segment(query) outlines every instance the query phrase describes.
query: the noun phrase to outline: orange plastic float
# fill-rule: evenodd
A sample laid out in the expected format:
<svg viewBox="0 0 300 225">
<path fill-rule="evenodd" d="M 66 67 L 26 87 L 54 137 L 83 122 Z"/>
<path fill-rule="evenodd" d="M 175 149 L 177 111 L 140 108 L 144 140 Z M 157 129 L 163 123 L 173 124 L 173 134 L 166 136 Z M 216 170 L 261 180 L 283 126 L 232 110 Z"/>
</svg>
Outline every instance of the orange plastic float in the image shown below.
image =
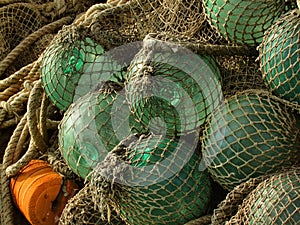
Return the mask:
<svg viewBox="0 0 300 225">
<path fill-rule="evenodd" d="M 10 186 L 14 201 L 20 210 L 32 225 L 52 225 L 57 224 L 60 216 L 67 202 L 75 193 L 78 188 L 76 184 L 73 181 L 69 180 L 64 181 L 61 175 L 53 171 L 51 167 L 45 162 L 41 160 L 32 160 L 28 165 L 23 168 L 17 176 L 11 179 Z"/>
</svg>

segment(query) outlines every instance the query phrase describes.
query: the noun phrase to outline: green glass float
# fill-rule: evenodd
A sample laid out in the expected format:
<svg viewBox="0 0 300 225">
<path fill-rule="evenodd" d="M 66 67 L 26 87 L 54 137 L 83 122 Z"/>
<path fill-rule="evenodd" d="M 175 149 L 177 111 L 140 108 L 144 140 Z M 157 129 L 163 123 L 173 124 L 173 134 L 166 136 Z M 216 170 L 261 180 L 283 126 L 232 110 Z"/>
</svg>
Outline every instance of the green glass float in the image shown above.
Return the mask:
<svg viewBox="0 0 300 225">
<path fill-rule="evenodd" d="M 201 160 L 201 156 L 195 151 L 194 146 L 190 145 L 186 141 L 159 135 L 147 135 L 131 142 L 126 146 L 119 146 L 120 149 L 115 148 L 114 151 L 122 152 L 126 162 L 133 168 L 132 171 L 133 177 L 128 187 L 127 185 L 121 186 L 121 191 L 125 197 L 120 198 L 116 197 L 116 202 L 119 207 L 121 217 L 129 224 L 137 225 L 144 224 L 162 225 L 163 224 L 184 224 L 189 221 L 198 218 L 206 213 L 211 196 L 211 182 L 207 170 L 203 171 L 198 170 L 199 164 Z"/>
<path fill-rule="evenodd" d="M 65 28 L 64 32 L 51 43 L 45 51 L 42 58 L 41 73 L 41 80 L 46 93 L 55 106 L 64 111 L 66 111 L 70 104 L 78 99 L 94 88 L 101 81 L 122 79 L 124 70 L 124 66 L 120 64 L 106 53 L 104 48 L 100 45 L 96 43 L 89 37 L 82 38 L 76 37 L 71 38 L 74 32 L 70 26 Z"/>
<path fill-rule="evenodd" d="M 203 2 L 206 14 L 209 20 L 214 27 L 216 27 L 217 31 L 229 41 L 234 43 L 255 46 L 261 42 L 265 32 L 281 14 L 285 12 L 286 8 L 284 0 L 214 0 L 204 0 Z"/>
<path fill-rule="evenodd" d="M 236 224 L 237 219 L 242 224 L 285 224 L 289 225 L 298 224 L 300 220 L 300 194 L 299 196 L 300 189 L 300 174 L 299 167 L 290 171 L 274 175 L 260 183 L 244 200 L 237 215 L 230 220 L 228 224 Z"/>
<path fill-rule="evenodd" d="M 300 45 L 300 15 L 299 10 L 294 10 L 282 16 L 267 32 L 259 48 L 260 56 L 260 65 L 263 76 L 266 83 L 270 89 L 275 95 L 291 102 L 294 102 L 300 105 L 300 86 L 299 82 L 300 78 L 300 55 L 299 51 Z"/>
<path fill-rule="evenodd" d="M 112 150 L 118 143 L 132 132 L 144 132 L 139 128 L 139 124 L 135 122 L 126 103 L 125 98 L 119 91 L 123 88 L 115 82 L 105 82 L 99 90 L 88 94 L 80 98 L 74 103 L 69 108 L 64 115 L 59 127 L 59 147 L 63 157 L 71 169 L 78 175 L 83 178 L 86 178 L 87 176 L 96 165 L 104 159 L 108 152 Z"/>
<path fill-rule="evenodd" d="M 299 149 L 299 131 L 298 122 L 294 114 L 288 110 L 282 105 L 266 95 L 254 93 L 240 93 L 231 97 L 213 113 L 212 117 L 205 130 L 202 145 L 203 160 L 214 180 L 227 190 L 231 190 L 236 186 L 248 179 L 275 172 L 285 167 L 292 165 L 300 154 Z"/>
<path fill-rule="evenodd" d="M 156 134 L 180 135 L 192 132 L 197 129 L 206 122 L 209 117 L 211 112 L 222 100 L 222 94 L 220 77 L 220 73 L 216 63 L 212 57 L 197 55 L 181 47 L 155 40 L 151 42 L 144 41 L 144 49 L 141 50 L 132 62 L 127 73 L 126 93 L 130 108 L 138 121 L 147 129 Z"/>
</svg>

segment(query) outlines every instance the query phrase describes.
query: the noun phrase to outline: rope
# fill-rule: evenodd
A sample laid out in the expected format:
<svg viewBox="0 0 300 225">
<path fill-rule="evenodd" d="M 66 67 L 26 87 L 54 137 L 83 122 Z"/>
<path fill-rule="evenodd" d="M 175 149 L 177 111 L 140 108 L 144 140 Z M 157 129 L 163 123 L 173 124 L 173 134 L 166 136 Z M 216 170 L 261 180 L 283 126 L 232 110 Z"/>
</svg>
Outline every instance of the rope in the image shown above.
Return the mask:
<svg viewBox="0 0 300 225">
<path fill-rule="evenodd" d="M 4 91 L 7 88 L 14 84 L 16 84 L 22 82 L 25 78 L 25 77 L 30 71 L 33 66 L 33 63 L 30 63 L 16 72 L 10 76 L 2 80 L 0 80 L 0 91 Z"/>
<path fill-rule="evenodd" d="M 29 0 L 0 0 L 0 5 L 6 5 L 16 3 L 25 2 L 23 1 L 31 3 L 33 1 Z"/>
<path fill-rule="evenodd" d="M 40 125 L 41 135 L 42 135 L 44 140 L 48 140 L 47 129 L 47 110 L 50 103 L 49 99 L 46 96 L 44 92 L 43 91 L 43 95 L 41 104 L 40 119 L 39 121 Z"/>
<path fill-rule="evenodd" d="M 5 101 L 7 100 L 13 95 L 19 91 L 20 91 L 20 84 L 12 84 L 12 85 L 5 90 L 6 91 L 0 92 L 0 101 Z"/>
<path fill-rule="evenodd" d="M 39 154 L 31 138 L 28 149 L 24 155 L 15 163 L 6 168 L 6 176 L 9 177 L 15 176 L 19 171 L 33 159 L 37 158 Z"/>
<path fill-rule="evenodd" d="M 41 80 L 38 80 L 35 84 L 33 88 L 29 97 L 27 108 L 28 116 L 28 121 L 29 131 L 32 138 L 32 141 L 39 151 L 44 152 L 46 151 L 47 147 L 47 145 L 43 137 L 38 128 L 37 110 L 38 110 L 41 104 L 41 97 L 43 93 L 43 90 L 41 84 Z"/>
<path fill-rule="evenodd" d="M 42 36 L 46 34 L 52 33 L 55 30 L 61 27 L 66 24 L 68 24 L 72 21 L 72 17 L 65 17 L 61 19 L 60 19 L 41 28 L 33 33 L 29 35 L 8 54 L 0 63 L 0 77 L 1 77 L 8 67 L 13 63 L 16 58 L 32 44 L 36 41 Z"/>
<path fill-rule="evenodd" d="M 101 4 L 96 4 L 92 6 L 88 9 L 86 13 L 85 13 L 77 19 L 74 23 L 76 25 L 84 24 L 88 24 L 92 19 L 92 18 L 95 14 L 110 8 L 114 6 L 113 5 L 105 3 L 99 3 Z"/>
<path fill-rule="evenodd" d="M 1 182 L 2 208 L 3 212 L 2 213 L 3 224 L 9 225 L 13 225 L 14 223 L 14 214 L 12 206 L 12 202 L 10 193 L 9 178 L 7 177 L 5 172 L 8 166 L 12 164 L 15 157 L 14 158 L 15 151 L 19 141 L 19 137 L 23 135 L 22 134 L 24 128 L 26 124 L 27 118 L 28 117 L 24 116 L 19 123 L 14 131 L 13 135 L 11 137 L 6 149 L 3 157 L 3 161 L 1 173 Z"/>
<path fill-rule="evenodd" d="M 1 177 L 1 199 L 2 203 L 1 208 L 2 212 L 1 214 L 2 224 L 9 225 L 14 225 L 14 216 L 12 203 L 10 191 L 10 184 L 9 179 L 6 177 L 5 170 L 2 166 L 0 175 Z"/>
<path fill-rule="evenodd" d="M 6 129 L 15 125 L 20 121 L 20 117 L 17 117 L 4 121 L 3 122 L 0 126 L 0 129 Z"/>
<path fill-rule="evenodd" d="M 3 168 L 5 169 L 13 163 L 15 162 L 14 159 L 18 154 L 19 156 L 20 152 L 16 152 L 16 150 L 20 137 L 23 136 L 24 136 L 24 134 L 22 135 L 22 134 L 27 122 L 27 118 L 26 113 L 22 118 L 20 122 L 19 122 L 10 139 L 4 154 L 3 159 Z M 19 151 L 21 150 L 19 149 L 18 149 Z"/>
</svg>

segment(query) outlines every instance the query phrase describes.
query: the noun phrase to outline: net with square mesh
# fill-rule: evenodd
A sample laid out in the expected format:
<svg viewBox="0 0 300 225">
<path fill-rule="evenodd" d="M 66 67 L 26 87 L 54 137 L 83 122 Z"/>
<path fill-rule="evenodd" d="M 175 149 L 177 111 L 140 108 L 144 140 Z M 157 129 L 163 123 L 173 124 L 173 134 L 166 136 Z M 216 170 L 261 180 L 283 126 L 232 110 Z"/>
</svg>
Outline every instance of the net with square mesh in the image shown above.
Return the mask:
<svg viewBox="0 0 300 225">
<path fill-rule="evenodd" d="M 120 225 L 125 224 L 116 214 L 116 212 L 108 212 L 107 210 L 104 216 L 98 211 L 93 201 L 92 202 L 91 191 L 89 185 L 84 186 L 73 198 L 69 200 L 70 202 L 65 208 L 60 219 L 59 224 L 64 225 L 71 225 L 75 224 L 86 225 Z M 109 220 L 106 218 L 109 217 Z"/>
<path fill-rule="evenodd" d="M 276 95 L 291 102 L 300 103 L 299 91 L 300 89 L 298 82 L 300 72 L 299 51 L 299 44 L 300 40 L 299 36 L 300 30 L 300 15 L 299 10 L 294 10 L 287 13 L 275 22 L 266 34 L 259 48 L 260 56 L 259 55 L 261 69 L 265 81 L 271 91 Z"/>
<path fill-rule="evenodd" d="M 226 199 L 215 212 L 219 212 L 220 214 L 215 214 L 214 219 L 212 224 L 223 224 L 227 221 L 226 223 L 231 225 L 236 224 L 297 224 L 300 217 L 299 209 L 300 205 L 299 192 L 300 188 L 299 186 L 300 172 L 298 167 L 290 170 L 275 174 L 260 180 L 260 182 L 253 180 L 249 180 L 247 184 L 238 186 L 235 190 L 230 193 L 232 197 L 231 199 Z M 236 209 L 231 217 L 222 220 L 221 213 L 224 208 L 232 206 Z"/>
<path fill-rule="evenodd" d="M 236 187 L 239 183 L 249 193 L 264 178 L 260 176 L 299 164 L 299 104 L 274 89 L 287 90 L 286 85 L 290 85 L 289 94 L 297 90 L 294 77 L 298 67 L 298 23 L 299 13 L 296 9 L 296 0 L 247 0 L 243 1 L 227 0 L 127 0 L 103 1 L 57 0 L 53 1 L 43 0 L 1 0 L 4 27 L 0 32 L 1 50 L 0 75 L 8 77 L 0 81 L 0 132 L 12 138 L 1 139 L 3 158 L 1 174 L 1 223 L 8 225 L 20 224 L 12 206 L 8 184 L 10 179 L 31 159 L 45 157 L 55 170 L 78 183 L 81 190 L 66 206 L 60 218 L 60 224 L 210 224 L 222 224 L 220 217 L 229 219 L 237 212 L 238 204 L 226 206 L 223 202 L 215 212 L 221 212 L 219 217 L 207 215 L 212 213 L 218 202 L 224 198 L 225 189 L 232 190 L 225 198 L 240 203 L 247 195 Z M 257 213 L 278 212 L 269 204 Z M 292 215 L 295 204 L 290 202 L 285 208 Z M 8 36 L 19 30 L 22 37 Z M 261 204 L 263 197 L 256 200 L 255 207 Z M 287 188 L 279 185 L 277 189 L 287 192 Z M 256 176 L 249 187 L 246 181 Z M 240 225 L 246 220 L 231 220 Z M 287 202 L 285 198 L 273 198 Z M 283 220 L 288 217 L 278 216 Z"/>
<path fill-rule="evenodd" d="M 165 137 L 160 135 L 141 135 L 140 137 L 132 136 L 122 141 L 107 157 L 104 163 L 99 163 L 93 171 L 91 175 L 91 193 L 93 201 L 97 206 L 98 210 L 102 211 L 109 207 L 114 208 L 127 223 L 132 224 L 183 224 L 206 213 L 211 195 L 211 182 L 207 172 L 198 170 L 201 157 L 195 146 L 187 142 L 191 137 L 187 137 L 183 139 L 169 137 Z M 107 190 L 107 186 L 112 188 Z"/>
<path fill-rule="evenodd" d="M 99 162 L 103 161 L 108 152 L 112 150 L 121 140 L 127 137 L 131 133 L 136 132 L 143 133 L 141 126 L 136 122 L 129 109 L 129 107 L 126 103 L 125 94 L 122 94 L 122 86 L 112 81 L 108 81 L 106 82 L 98 83 L 99 89 L 80 98 L 71 105 L 61 121 L 59 128 L 59 145 L 62 155 L 72 170 L 85 180 L 86 177 Z"/>
<path fill-rule="evenodd" d="M 143 48 L 132 61 L 130 66 L 126 75 L 127 80 L 125 88 L 130 108 L 138 121 L 145 127 L 150 127 L 150 130 L 155 133 L 164 133 L 170 135 L 181 135 L 185 133 L 193 132 L 206 122 L 214 108 L 222 101 L 221 79 L 220 72 L 213 57 L 205 55 L 197 55 L 190 51 L 178 45 L 165 42 L 152 38 L 143 40 Z"/>
<path fill-rule="evenodd" d="M 204 161 L 214 179 L 226 189 L 230 190 L 242 182 L 246 181 L 252 177 L 256 177 L 277 171 L 296 163 L 299 158 L 299 119 L 286 107 L 272 98 L 268 92 L 260 92 L 257 90 L 248 90 L 236 94 L 225 100 L 213 113 L 211 119 L 206 127 L 203 137 L 202 146 L 202 152 Z"/>
<path fill-rule="evenodd" d="M 260 43 L 264 35 L 264 33 L 272 24 L 279 17 L 286 11 L 288 6 L 286 0 L 261 0 L 263 1 L 249 0 L 240 1 L 232 0 L 204 0 L 203 2 L 206 14 L 210 22 L 224 38 L 231 42 L 239 44 L 256 45 Z M 293 5 L 289 6 L 293 8 Z"/>
</svg>

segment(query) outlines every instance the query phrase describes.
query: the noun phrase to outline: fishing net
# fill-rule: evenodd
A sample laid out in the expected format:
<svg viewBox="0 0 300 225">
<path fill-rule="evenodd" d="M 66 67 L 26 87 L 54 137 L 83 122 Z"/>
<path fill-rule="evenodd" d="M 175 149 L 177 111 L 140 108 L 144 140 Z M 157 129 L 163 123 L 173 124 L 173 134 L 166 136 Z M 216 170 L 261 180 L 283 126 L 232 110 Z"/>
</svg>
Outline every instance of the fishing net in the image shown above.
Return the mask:
<svg viewBox="0 0 300 225">
<path fill-rule="evenodd" d="M 240 183 L 246 181 L 250 178 L 275 172 L 291 165 L 299 160 L 299 147 L 298 143 L 299 137 L 299 125 L 297 117 L 293 112 L 276 100 L 267 92 L 255 90 L 250 90 L 238 93 L 229 98 L 214 111 L 211 119 L 205 130 L 202 143 L 203 147 L 202 152 L 205 163 L 214 179 L 226 189 L 231 190 Z"/>
<path fill-rule="evenodd" d="M 299 209 L 299 189 L 300 191 L 299 182 L 300 176 L 299 169 L 295 169 L 295 170 L 277 175 L 273 176 L 259 184 L 256 189 L 251 192 L 243 202 L 241 208 L 233 218 L 229 222 L 229 224 L 237 224 L 237 221 L 242 221 L 238 223 L 259 223 L 266 224 L 270 223 L 281 224 L 296 224 L 299 220 L 300 216 Z"/>
<path fill-rule="evenodd" d="M 251 0 L 240 1 L 230 0 L 204 0 L 203 3 L 205 7 L 206 16 L 210 22 L 217 30 L 220 34 L 230 42 L 240 44 L 254 45 L 255 46 L 261 42 L 265 32 L 273 23 L 279 17 L 287 10 L 290 5 L 291 9 L 295 4 L 289 1 L 287 2 L 283 0 L 265 0 L 261 1 Z"/>
<path fill-rule="evenodd" d="M 106 5 L 98 1 L 55 1 L 29 0 L 25 3 L 19 3 L 17 8 L 26 7 L 27 15 L 18 17 L 19 10 L 11 17 L 27 25 L 19 32 L 18 43 L 7 37 L 3 43 L 13 43 L 0 45 L 1 51 L 0 73 L 4 79 L 0 81 L 0 132 L 8 137 L 0 140 L 3 153 L 1 188 L 2 223 L 9 225 L 27 223 L 16 219 L 19 211 L 14 211 L 9 192 L 9 178 L 15 175 L 32 159 L 42 158 L 47 160 L 56 171 L 77 182 L 81 190 L 67 205 L 60 219 L 60 224 L 175 224 L 208 224 L 213 221 L 209 215 L 227 192 L 212 181 L 200 152 L 199 137 L 203 139 L 203 130 L 222 106 L 223 99 L 238 99 L 239 92 L 248 89 L 257 89 L 236 102 L 246 102 L 252 110 L 260 109 L 259 113 L 248 113 L 253 117 L 273 121 L 264 126 L 256 122 L 248 127 L 243 123 L 239 124 L 235 136 L 248 129 L 256 128 L 256 134 L 262 139 L 269 141 L 271 137 L 258 134 L 258 128 L 270 131 L 274 139 L 268 155 L 260 161 L 267 168 L 262 175 L 291 164 L 291 155 L 296 155 L 296 138 L 297 134 L 296 117 L 290 109 L 298 111 L 298 106 L 266 92 L 266 88 L 260 67 L 256 48 L 263 38 L 262 33 L 285 12 L 295 7 L 297 1 L 244 1 L 234 4 L 230 1 L 162 0 L 127 0 L 108 1 Z M 228 161 L 231 169 L 242 168 L 248 159 L 253 164 L 252 156 L 243 155 L 237 160 L 230 155 Z M 101 145 L 106 151 L 101 160 L 93 151 L 90 140 L 101 139 Z M 2 9 L 15 8 L 17 0 L 1 0 Z M 240 118 L 239 109 L 233 108 L 231 117 L 227 117 L 233 124 L 235 116 Z M 197 61 L 175 58 L 176 54 L 196 57 Z M 67 149 L 57 143 L 59 138 L 65 143 L 69 141 Z M 198 75 L 204 71 L 212 75 L 211 79 Z M 105 91 L 102 86 L 105 82 L 114 87 Z M 247 141 L 242 151 L 251 149 L 251 143 Z M 257 171 L 251 167 L 244 175 L 246 180 L 250 178 L 246 173 Z M 235 211 L 228 210 L 226 215 L 230 218 Z M 231 145 L 240 142 L 224 139 Z M 145 101 L 147 94 L 157 95 Z M 239 13 L 252 18 L 243 20 Z M 125 136 L 137 133 L 132 140 Z M 277 146 L 290 148 L 285 152 Z M 225 15 L 224 26 L 219 25 Z M 6 33 L 13 34 L 9 31 L 1 32 L 0 37 Z M 165 64 L 154 62 L 165 59 Z M 201 68 L 194 65 L 200 61 Z M 241 136 L 239 141 L 249 138 Z M 68 128 L 62 129 L 67 122 Z M 189 102 L 193 107 L 189 111 Z M 187 71 L 180 71 L 184 67 Z"/>
<path fill-rule="evenodd" d="M 212 218 L 212 224 L 252 224 L 296 224 L 299 218 L 299 168 L 297 167 L 278 173 L 251 179 L 244 183 L 243 183 L 230 192 L 224 201 L 219 204 L 218 208 L 215 209 Z"/>
<path fill-rule="evenodd" d="M 155 133 L 164 133 L 170 135 L 181 135 L 185 133 L 193 132 L 206 122 L 210 114 L 214 109 L 222 100 L 220 72 L 213 57 L 205 55 L 195 55 L 194 53 L 175 44 L 170 44 L 151 38 L 143 40 L 143 49 L 138 53 L 128 69 L 127 80 L 125 88 L 130 107 L 136 118 L 141 124 Z"/>
<path fill-rule="evenodd" d="M 130 135 L 130 133 L 143 132 L 140 128 L 139 130 L 140 125 L 135 121 L 126 103 L 125 94 L 122 94 L 122 86 L 121 86 L 114 82 L 99 83 L 99 90 L 88 94 L 81 98 L 72 105 L 65 114 L 60 126 L 59 141 L 59 145 L 62 155 L 70 167 L 75 173 L 84 178 L 89 174 L 96 165 L 104 159 L 108 152 L 112 150 L 121 140 Z"/>
<path fill-rule="evenodd" d="M 211 194 L 211 186 L 210 179 L 206 171 L 199 171 L 198 169 L 201 158 L 196 146 L 192 145 L 186 141 L 193 137 L 187 137 L 183 139 L 170 138 L 159 135 L 143 135 L 139 137 L 132 136 L 124 140 L 108 155 L 103 163 L 99 163 L 93 171 L 91 175 L 91 193 L 93 201 L 96 205 L 98 210 L 101 212 L 105 209 L 113 207 L 128 224 L 140 224 L 143 222 L 149 224 L 182 224 L 205 214 L 208 208 L 209 201 Z M 111 189 L 107 189 L 107 186 L 111 186 Z"/>
<path fill-rule="evenodd" d="M 299 53 L 298 48 L 300 27 L 299 25 L 300 15 L 299 10 L 294 10 L 286 14 L 279 19 L 277 21 L 267 32 L 259 48 L 260 54 L 260 65 L 264 79 L 271 91 L 276 95 L 293 103 L 299 104 L 300 102 L 299 94 L 298 75 L 300 70 Z"/>
<path fill-rule="evenodd" d="M 93 201 L 92 202 L 91 191 L 88 184 L 80 190 L 68 203 L 65 208 L 60 218 L 59 224 L 64 225 L 70 224 L 87 225 L 92 225 L 96 224 L 103 225 L 110 225 L 108 224 L 114 225 L 125 224 L 116 214 L 115 212 L 106 212 L 104 216 L 98 211 Z M 111 219 L 107 220 L 107 216 Z"/>
</svg>

